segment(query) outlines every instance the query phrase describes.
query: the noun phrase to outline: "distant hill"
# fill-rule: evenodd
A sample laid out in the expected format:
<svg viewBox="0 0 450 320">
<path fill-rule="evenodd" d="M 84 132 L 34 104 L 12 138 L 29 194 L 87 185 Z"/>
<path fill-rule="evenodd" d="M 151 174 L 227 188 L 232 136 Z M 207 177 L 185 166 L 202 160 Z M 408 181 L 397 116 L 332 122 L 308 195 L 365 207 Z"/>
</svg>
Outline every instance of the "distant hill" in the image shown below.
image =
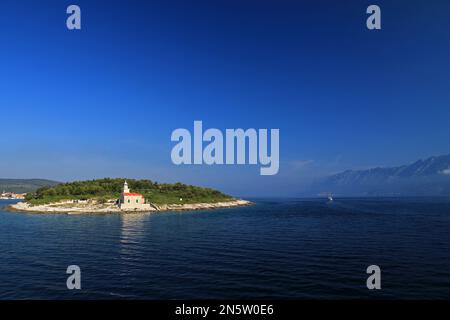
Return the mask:
<svg viewBox="0 0 450 320">
<path fill-rule="evenodd" d="M 331 176 L 322 181 L 317 189 L 321 192 L 332 192 L 336 194 L 349 195 L 383 196 L 383 195 L 406 196 L 427 196 L 450 195 L 450 155 L 445 155 L 431 157 L 424 160 L 419 160 L 411 164 L 396 167 L 382 168 L 379 167 L 366 170 L 348 170 Z"/>
<path fill-rule="evenodd" d="M 9 192 L 21 193 L 34 192 L 38 189 L 45 186 L 54 186 L 60 183 L 59 182 L 43 179 L 0 179 L 0 193 L 4 191 Z"/>
</svg>

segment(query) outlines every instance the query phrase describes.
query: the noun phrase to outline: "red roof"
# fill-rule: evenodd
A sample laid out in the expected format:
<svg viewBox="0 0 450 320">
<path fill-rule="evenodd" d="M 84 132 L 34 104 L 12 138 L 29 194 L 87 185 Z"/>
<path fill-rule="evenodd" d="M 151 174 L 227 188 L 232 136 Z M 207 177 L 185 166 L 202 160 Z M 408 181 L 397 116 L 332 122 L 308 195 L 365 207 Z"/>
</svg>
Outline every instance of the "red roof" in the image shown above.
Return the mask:
<svg viewBox="0 0 450 320">
<path fill-rule="evenodd" d="M 138 193 L 123 193 L 124 196 L 136 196 L 143 197 L 143 195 Z"/>
</svg>

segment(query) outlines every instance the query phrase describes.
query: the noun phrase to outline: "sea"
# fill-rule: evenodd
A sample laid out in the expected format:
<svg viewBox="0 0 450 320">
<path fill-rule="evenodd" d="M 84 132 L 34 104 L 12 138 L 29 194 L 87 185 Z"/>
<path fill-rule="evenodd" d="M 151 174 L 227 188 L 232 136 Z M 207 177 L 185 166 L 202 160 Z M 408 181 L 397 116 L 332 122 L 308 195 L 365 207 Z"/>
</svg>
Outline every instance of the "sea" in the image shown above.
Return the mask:
<svg viewBox="0 0 450 320">
<path fill-rule="evenodd" d="M 169 212 L 134 214 L 89 214 L 83 215 L 18 213 L 5 210 L 5 206 L 16 201 L 0 200 L 0 299 L 346 299 L 450 299 L 450 198 L 336 198 L 331 202 L 326 199 L 250 199 L 256 204 L 246 207 L 199 211 Z M 369 276 L 366 269 L 373 264 L 379 267 L 381 289 L 369 290 L 366 283 Z M 68 266 L 79 266 L 81 289 L 68 290 L 67 286 Z"/>
</svg>

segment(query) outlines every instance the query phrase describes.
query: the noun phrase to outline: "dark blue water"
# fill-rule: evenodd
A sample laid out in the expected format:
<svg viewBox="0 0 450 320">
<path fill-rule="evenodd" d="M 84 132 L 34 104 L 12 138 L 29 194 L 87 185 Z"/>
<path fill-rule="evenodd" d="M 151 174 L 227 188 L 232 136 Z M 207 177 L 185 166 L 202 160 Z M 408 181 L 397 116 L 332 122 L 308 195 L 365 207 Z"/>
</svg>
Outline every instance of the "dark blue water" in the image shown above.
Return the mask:
<svg viewBox="0 0 450 320">
<path fill-rule="evenodd" d="M 450 199 L 336 199 L 332 204 L 322 200 L 259 200 L 255 206 L 211 211 L 124 215 L 41 215 L 6 212 L 0 209 L 0 299 L 7 299 L 100 299 L 133 298 L 143 299 L 270 298 L 450 298 Z M 382 270 L 382 290 L 370 292 L 366 287 L 366 267 L 373 264 L 379 265 Z M 66 290 L 66 267 L 73 264 L 81 266 L 82 291 Z M 0 206 L 9 202 L 1 201 Z"/>
</svg>

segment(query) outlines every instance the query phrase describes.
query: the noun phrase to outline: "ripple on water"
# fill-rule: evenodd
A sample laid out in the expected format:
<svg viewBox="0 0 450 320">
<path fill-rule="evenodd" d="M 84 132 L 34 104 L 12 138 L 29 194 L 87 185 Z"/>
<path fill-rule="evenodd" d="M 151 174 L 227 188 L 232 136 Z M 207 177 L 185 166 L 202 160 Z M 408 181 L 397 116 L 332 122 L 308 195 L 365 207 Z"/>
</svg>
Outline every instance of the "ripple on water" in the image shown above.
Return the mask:
<svg viewBox="0 0 450 320">
<path fill-rule="evenodd" d="M 127 215 L 36 215 L 12 213 L 0 211 L 0 299 L 133 299 L 272 298 L 447 298 L 450 294 L 450 257 L 448 251 L 450 220 L 450 201 L 431 199 L 338 199 L 331 205 L 320 199 L 305 200 L 260 200 L 255 206 L 220 210 L 176 213 Z M 372 264 L 381 265 L 383 274 L 383 291 L 374 295 L 365 288 L 366 267 Z M 83 290 L 79 292 L 68 291 L 65 287 L 66 276 L 65 271 L 69 264 L 78 264 L 82 269 Z"/>
</svg>

